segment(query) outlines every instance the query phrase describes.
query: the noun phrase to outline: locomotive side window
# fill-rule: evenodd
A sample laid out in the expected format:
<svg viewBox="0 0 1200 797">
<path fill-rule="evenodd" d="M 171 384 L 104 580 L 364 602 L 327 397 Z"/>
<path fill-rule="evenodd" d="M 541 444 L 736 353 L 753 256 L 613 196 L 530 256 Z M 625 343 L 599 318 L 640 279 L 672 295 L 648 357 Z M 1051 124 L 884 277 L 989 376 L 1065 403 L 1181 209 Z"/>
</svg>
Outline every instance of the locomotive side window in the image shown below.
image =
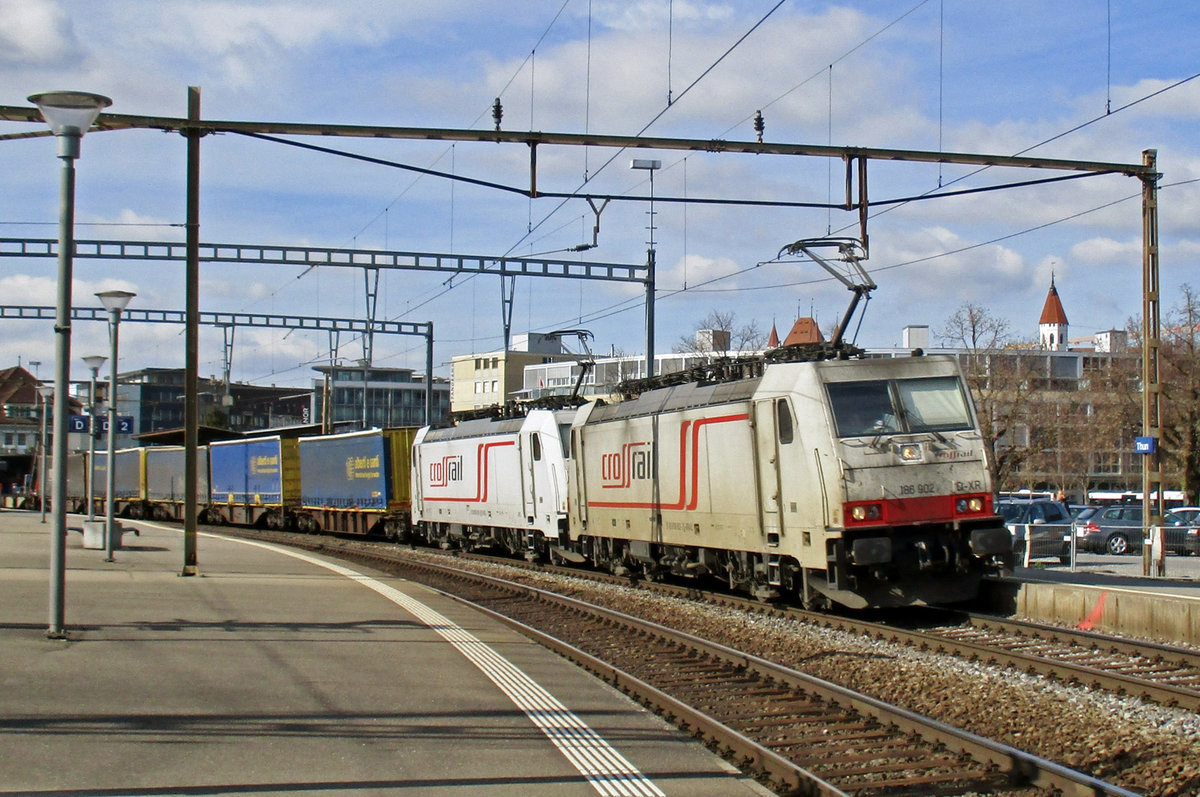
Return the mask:
<svg viewBox="0 0 1200 797">
<path fill-rule="evenodd" d="M 888 382 L 879 379 L 878 381 L 833 382 L 827 386 L 839 437 L 864 436 L 900 432 L 898 421 Z"/>
<path fill-rule="evenodd" d="M 535 461 L 540 461 L 542 457 L 542 450 L 539 435 L 533 434 L 530 438 L 531 442 L 532 458 Z"/>
<path fill-rule="evenodd" d="M 781 398 L 776 401 L 776 423 L 779 441 L 780 444 L 789 444 L 793 442 L 794 437 L 792 416 L 786 400 Z"/>
<path fill-rule="evenodd" d="M 571 434 L 571 426 L 568 422 L 564 424 L 558 424 L 558 430 L 562 451 L 570 458 L 574 458 L 574 441 Z"/>
<path fill-rule="evenodd" d="M 960 430 L 972 428 L 970 416 L 959 379 L 952 377 L 929 378 L 903 380 L 897 381 L 897 392 L 903 407 L 907 428 L 911 432 Z"/>
</svg>

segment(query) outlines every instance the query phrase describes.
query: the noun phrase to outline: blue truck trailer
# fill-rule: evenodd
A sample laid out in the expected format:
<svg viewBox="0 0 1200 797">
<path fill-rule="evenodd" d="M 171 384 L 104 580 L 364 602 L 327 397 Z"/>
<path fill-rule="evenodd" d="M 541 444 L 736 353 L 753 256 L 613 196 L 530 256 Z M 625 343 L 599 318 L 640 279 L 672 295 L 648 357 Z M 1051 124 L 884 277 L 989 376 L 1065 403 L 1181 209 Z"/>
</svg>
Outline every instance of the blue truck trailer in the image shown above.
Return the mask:
<svg viewBox="0 0 1200 797">
<path fill-rule="evenodd" d="M 412 440 L 416 430 L 411 428 L 376 429 L 337 435 L 303 437 L 298 440 L 301 478 L 301 493 L 297 524 L 300 529 L 308 532 L 329 531 L 342 533 L 379 534 L 394 540 L 408 530 L 410 505 L 409 467 Z"/>
<path fill-rule="evenodd" d="M 271 528 L 287 528 L 295 523 L 292 515 L 298 507 L 300 494 L 300 474 L 297 440 L 268 437 L 212 442 L 209 447 L 210 501 L 204 517 L 206 522 L 221 522 Z"/>
</svg>

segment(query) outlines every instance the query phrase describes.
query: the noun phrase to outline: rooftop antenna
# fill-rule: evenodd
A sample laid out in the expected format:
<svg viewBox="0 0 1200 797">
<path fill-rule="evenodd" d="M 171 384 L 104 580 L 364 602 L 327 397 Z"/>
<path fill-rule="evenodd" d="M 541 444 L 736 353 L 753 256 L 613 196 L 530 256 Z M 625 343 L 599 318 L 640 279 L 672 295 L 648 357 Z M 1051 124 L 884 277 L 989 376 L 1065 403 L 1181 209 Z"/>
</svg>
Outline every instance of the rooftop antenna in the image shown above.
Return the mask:
<svg viewBox="0 0 1200 797">
<path fill-rule="evenodd" d="M 781 248 L 777 256 L 803 254 L 821 266 L 854 294 L 847 310 L 835 331 L 831 344 L 836 347 L 841 344 L 850 321 L 861 299 L 865 296 L 869 299 L 869 293 L 877 287 L 861 264 L 866 257 L 865 248 L 857 239 L 849 238 L 826 237 L 824 238 L 801 239 Z M 847 267 L 835 266 L 830 260 L 819 255 L 815 250 L 821 248 L 837 248 L 837 259 L 846 263 Z"/>
</svg>

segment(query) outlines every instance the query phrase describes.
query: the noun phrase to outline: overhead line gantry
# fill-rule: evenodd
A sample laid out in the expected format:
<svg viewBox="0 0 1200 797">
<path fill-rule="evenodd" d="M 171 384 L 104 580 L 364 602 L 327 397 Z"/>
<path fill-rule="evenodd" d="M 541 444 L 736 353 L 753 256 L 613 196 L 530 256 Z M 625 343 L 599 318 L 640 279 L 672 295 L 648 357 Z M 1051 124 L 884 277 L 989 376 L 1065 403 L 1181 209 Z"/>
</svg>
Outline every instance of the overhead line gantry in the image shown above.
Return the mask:
<svg viewBox="0 0 1200 797">
<path fill-rule="evenodd" d="M 989 167 L 1005 167 L 1101 174 L 1121 174 L 1139 179 L 1142 184 L 1143 250 L 1143 435 L 1161 439 L 1161 398 L 1159 352 L 1159 318 L 1157 189 L 1159 178 L 1155 149 L 1144 150 L 1141 164 L 930 151 L 744 141 L 489 130 L 202 120 L 200 116 L 200 88 L 189 86 L 187 118 L 102 113 L 95 123 L 100 131 L 139 128 L 179 132 L 186 138 L 188 167 L 187 272 L 189 328 L 196 309 L 199 219 L 199 140 L 211 133 L 232 133 L 262 137 L 268 135 L 435 140 L 457 142 L 485 142 L 526 145 L 530 151 L 528 197 L 544 196 L 537 187 L 537 151 L 540 146 L 579 146 L 624 149 L 649 149 L 736 154 L 803 156 L 840 159 L 845 163 L 846 187 L 845 210 L 858 210 L 862 246 L 867 250 L 867 165 L 869 161 L 902 161 Z M 1158 512 L 1162 509 L 1162 464 L 1156 447 L 1143 468 L 1143 493 L 1147 519 L 1152 515 L 1151 496 L 1156 491 Z M 646 271 L 647 373 L 653 372 L 653 326 L 654 273 L 652 253 L 648 252 Z M 34 107 L 0 106 L 0 120 L 41 123 L 40 112 Z M 187 563 L 194 548 L 192 527 L 185 528 L 185 574 L 195 574 L 194 561 Z M 194 444 L 195 408 L 187 409 L 189 446 Z M 188 354 L 189 374 L 194 380 L 194 336 L 189 334 Z M 194 474 L 190 474 L 187 495 L 193 495 Z M 559 196 L 586 198 L 586 194 L 573 192 Z M 685 198 L 659 198 L 655 201 L 689 201 Z M 0 138 L 28 137 L 22 133 Z"/>
</svg>

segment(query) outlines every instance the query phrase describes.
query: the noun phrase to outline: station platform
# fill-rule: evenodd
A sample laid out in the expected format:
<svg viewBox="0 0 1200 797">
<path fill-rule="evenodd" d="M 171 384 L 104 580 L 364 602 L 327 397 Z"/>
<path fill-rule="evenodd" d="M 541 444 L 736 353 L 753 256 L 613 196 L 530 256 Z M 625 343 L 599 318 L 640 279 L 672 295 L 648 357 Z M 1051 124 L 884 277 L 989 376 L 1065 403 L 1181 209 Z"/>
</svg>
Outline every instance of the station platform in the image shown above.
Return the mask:
<svg viewBox="0 0 1200 797">
<path fill-rule="evenodd" d="M 588 674 L 467 605 L 412 582 L 270 546 L 203 534 L 197 539 L 199 575 L 184 577 L 181 530 L 137 521 L 110 563 L 102 550 L 83 549 L 81 534 L 68 533 L 65 584 L 66 640 L 47 638 L 51 523 L 41 524 L 39 512 L 0 511 L 0 795 L 421 795 L 765 795 L 769 792 L 645 709 Z"/>
<path fill-rule="evenodd" d="M 981 602 L 991 611 L 1031 619 L 1175 644 L 1200 647 L 1200 557 L 1168 556 L 1165 565 L 1168 576 L 1150 577 L 1143 575 L 1143 559 L 1139 556 L 1085 555 L 1079 557 L 1074 570 L 1056 563 L 1043 563 L 1034 567 L 1016 567 L 1010 577 L 985 581 Z"/>
</svg>

